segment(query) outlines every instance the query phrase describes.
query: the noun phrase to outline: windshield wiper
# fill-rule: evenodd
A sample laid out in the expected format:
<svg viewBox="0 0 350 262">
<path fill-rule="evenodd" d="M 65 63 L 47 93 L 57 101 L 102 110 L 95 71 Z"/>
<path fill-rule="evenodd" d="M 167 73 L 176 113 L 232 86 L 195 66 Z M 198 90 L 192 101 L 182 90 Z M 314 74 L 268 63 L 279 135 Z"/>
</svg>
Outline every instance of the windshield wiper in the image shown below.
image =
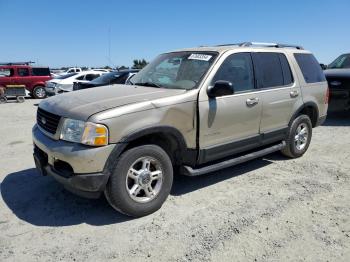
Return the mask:
<svg viewBox="0 0 350 262">
<path fill-rule="evenodd" d="M 133 83 L 133 85 L 138 85 L 142 86 L 153 87 L 162 88 L 162 86 L 156 83 L 152 82 L 142 82 L 138 83 Z"/>
</svg>

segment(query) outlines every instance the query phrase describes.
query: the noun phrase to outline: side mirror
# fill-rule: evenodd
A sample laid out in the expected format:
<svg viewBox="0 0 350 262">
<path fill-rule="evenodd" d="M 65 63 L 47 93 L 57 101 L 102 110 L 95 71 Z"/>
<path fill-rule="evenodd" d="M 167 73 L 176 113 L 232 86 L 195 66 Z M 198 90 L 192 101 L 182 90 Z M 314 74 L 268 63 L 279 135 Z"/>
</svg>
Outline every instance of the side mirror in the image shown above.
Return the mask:
<svg viewBox="0 0 350 262">
<path fill-rule="evenodd" d="M 322 69 L 322 70 L 326 70 L 327 69 L 327 65 L 321 63 L 320 65 Z"/>
<path fill-rule="evenodd" d="M 220 80 L 218 81 L 216 81 L 213 86 L 209 86 L 207 90 L 207 93 L 210 98 L 213 98 L 223 96 L 230 95 L 234 94 L 234 89 L 232 83 L 228 81 Z"/>
</svg>

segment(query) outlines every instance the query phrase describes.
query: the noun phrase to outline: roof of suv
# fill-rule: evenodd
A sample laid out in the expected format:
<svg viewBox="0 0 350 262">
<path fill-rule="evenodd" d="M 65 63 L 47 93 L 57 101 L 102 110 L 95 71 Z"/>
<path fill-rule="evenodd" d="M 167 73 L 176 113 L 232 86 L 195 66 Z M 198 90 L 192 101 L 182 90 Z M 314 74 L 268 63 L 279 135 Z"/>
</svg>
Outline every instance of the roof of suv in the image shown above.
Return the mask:
<svg viewBox="0 0 350 262">
<path fill-rule="evenodd" d="M 305 50 L 302 46 L 284 44 L 270 43 L 248 42 L 243 42 L 245 43 L 230 44 L 226 44 L 211 46 L 200 46 L 198 47 L 188 48 L 176 50 L 173 52 L 186 51 L 191 51 L 195 52 L 202 51 L 212 51 L 222 53 L 228 51 L 228 50 L 239 49 L 247 50 L 256 49 L 267 51 L 275 51 L 279 50 L 288 51 L 286 50 L 291 51 L 299 53 L 309 53 L 309 51 Z"/>
</svg>

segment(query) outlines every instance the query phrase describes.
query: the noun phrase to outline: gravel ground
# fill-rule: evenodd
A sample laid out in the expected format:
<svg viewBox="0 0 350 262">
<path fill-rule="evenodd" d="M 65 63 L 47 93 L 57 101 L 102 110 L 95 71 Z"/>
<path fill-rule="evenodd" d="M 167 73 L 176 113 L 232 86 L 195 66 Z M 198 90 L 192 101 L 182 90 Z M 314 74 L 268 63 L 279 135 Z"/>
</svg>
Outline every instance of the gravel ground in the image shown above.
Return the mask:
<svg viewBox="0 0 350 262">
<path fill-rule="evenodd" d="M 287 160 L 278 153 L 212 174 L 196 178 L 176 177 L 170 197 L 158 212 L 143 218 L 131 219 L 111 210 L 105 199 L 89 200 L 78 197 L 66 191 L 50 177 L 41 177 L 35 171 L 32 156 L 31 128 L 34 124 L 37 100 L 28 100 L 24 104 L 11 103 L 0 105 L 0 178 L 1 186 L 0 209 L 0 261 L 100 261 L 104 260 L 131 261 L 350 261 L 350 115 L 331 115 L 324 125 L 314 130 L 311 146 L 303 157 L 295 160 Z"/>
</svg>

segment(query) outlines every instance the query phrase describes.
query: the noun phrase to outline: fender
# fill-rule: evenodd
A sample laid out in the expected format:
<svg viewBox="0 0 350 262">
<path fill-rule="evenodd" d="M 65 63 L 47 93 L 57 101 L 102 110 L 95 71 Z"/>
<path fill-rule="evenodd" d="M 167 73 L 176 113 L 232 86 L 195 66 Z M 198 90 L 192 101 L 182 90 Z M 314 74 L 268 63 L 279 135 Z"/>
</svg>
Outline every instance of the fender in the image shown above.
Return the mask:
<svg viewBox="0 0 350 262">
<path fill-rule="evenodd" d="M 187 145 L 183 136 L 179 130 L 171 126 L 163 125 L 153 125 L 151 126 L 142 128 L 135 131 L 122 138 L 119 143 L 128 143 L 141 137 L 144 136 L 157 133 L 169 134 L 175 137 L 177 140 L 182 149 L 186 149 Z"/>
<path fill-rule="evenodd" d="M 292 121 L 307 107 L 311 107 L 315 109 L 316 111 L 316 124 L 319 118 L 319 112 L 318 107 L 316 103 L 310 101 L 305 103 L 296 110 L 294 114 L 293 114 L 289 123 L 288 126 L 291 126 Z"/>
<path fill-rule="evenodd" d="M 138 139 L 148 135 L 157 134 L 162 134 L 169 135 L 173 136 L 176 140 L 179 146 L 180 155 L 181 155 L 183 163 L 194 167 L 197 161 L 198 151 L 195 149 L 189 149 L 183 136 L 180 131 L 175 128 L 171 126 L 163 125 L 157 125 L 155 126 L 151 126 L 139 129 L 131 133 L 124 137 L 117 143 L 115 147 L 112 151 L 105 164 L 104 173 L 109 173 L 113 170 L 115 161 L 123 152 L 128 145 L 132 142 Z"/>
</svg>

